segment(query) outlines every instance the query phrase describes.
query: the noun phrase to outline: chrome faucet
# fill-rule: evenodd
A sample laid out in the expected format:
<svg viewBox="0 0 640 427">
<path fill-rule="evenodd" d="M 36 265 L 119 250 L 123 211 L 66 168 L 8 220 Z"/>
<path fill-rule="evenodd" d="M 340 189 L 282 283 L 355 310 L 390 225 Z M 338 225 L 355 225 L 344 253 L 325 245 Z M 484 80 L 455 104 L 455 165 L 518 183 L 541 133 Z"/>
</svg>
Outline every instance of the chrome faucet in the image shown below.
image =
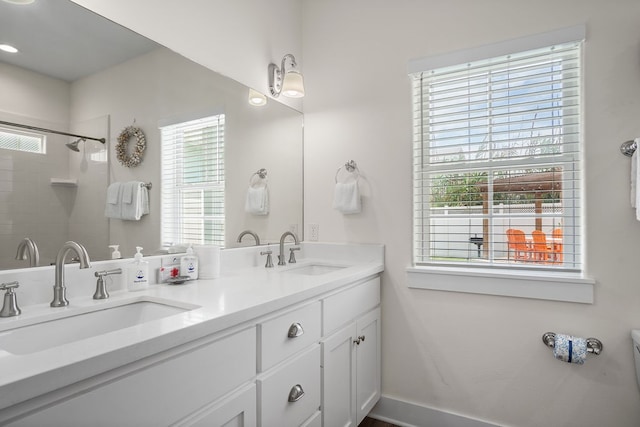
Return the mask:
<svg viewBox="0 0 640 427">
<path fill-rule="evenodd" d="M 50 304 L 51 307 L 61 307 L 68 306 L 69 302 L 66 298 L 66 287 L 64 283 L 64 265 L 66 257 L 69 252 L 73 251 L 78 255 L 81 269 L 91 267 L 89 256 L 85 248 L 80 244 L 73 241 L 67 241 L 57 253 L 55 265 L 55 274 L 54 295 L 53 301 Z"/>
<path fill-rule="evenodd" d="M 39 264 L 39 252 L 37 246 L 33 240 L 27 237 L 19 243 L 15 259 L 18 260 L 26 260 L 28 255 L 29 261 L 29 267 L 37 267 Z"/>
<path fill-rule="evenodd" d="M 259 246 L 260 244 L 260 240 L 258 234 L 250 230 L 243 230 L 239 235 L 237 239 L 237 243 L 241 243 L 243 237 L 248 234 L 252 236 L 255 240 L 255 246 Z"/>
<path fill-rule="evenodd" d="M 292 236 L 294 240 L 294 244 L 298 246 L 299 242 L 298 238 L 295 233 L 294 233 L 290 231 L 287 231 L 282 234 L 280 241 L 279 246 L 278 265 L 286 265 L 286 263 L 284 253 L 284 242 L 287 236 Z"/>
</svg>

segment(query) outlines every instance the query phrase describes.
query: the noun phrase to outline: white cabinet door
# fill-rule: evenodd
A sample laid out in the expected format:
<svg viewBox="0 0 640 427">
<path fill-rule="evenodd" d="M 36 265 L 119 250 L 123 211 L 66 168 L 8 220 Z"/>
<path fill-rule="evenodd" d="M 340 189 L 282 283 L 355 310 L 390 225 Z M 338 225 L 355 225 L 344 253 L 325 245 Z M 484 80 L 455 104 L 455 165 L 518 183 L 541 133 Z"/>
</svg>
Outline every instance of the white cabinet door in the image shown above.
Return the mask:
<svg viewBox="0 0 640 427">
<path fill-rule="evenodd" d="M 380 397 L 381 359 L 380 332 L 380 308 L 377 308 L 336 332 L 322 342 L 323 396 L 323 426 L 328 427 L 356 427 L 371 410 Z"/>
<path fill-rule="evenodd" d="M 351 323 L 333 334 L 322 342 L 322 368 L 323 386 L 322 391 L 323 423 L 324 427 L 356 427 L 356 346 L 355 342 L 357 330 L 355 323 Z"/>
<path fill-rule="evenodd" d="M 357 423 L 358 425 L 371 410 L 380 397 L 381 360 L 380 323 L 380 308 L 377 309 L 363 316 L 356 321 L 357 329 L 357 336 L 356 340 L 360 343 L 356 346 L 357 361 L 356 365 L 357 369 L 357 380 L 356 384 L 357 396 L 356 400 L 357 404 Z"/>
</svg>

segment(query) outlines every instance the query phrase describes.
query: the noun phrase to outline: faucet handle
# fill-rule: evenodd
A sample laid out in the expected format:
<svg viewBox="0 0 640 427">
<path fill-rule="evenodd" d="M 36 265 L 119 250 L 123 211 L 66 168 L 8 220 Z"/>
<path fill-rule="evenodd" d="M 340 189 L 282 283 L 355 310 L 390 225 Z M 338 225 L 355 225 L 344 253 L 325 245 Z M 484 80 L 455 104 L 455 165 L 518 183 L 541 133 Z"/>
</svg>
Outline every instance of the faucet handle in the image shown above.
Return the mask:
<svg viewBox="0 0 640 427">
<path fill-rule="evenodd" d="M 289 249 L 290 251 L 289 263 L 296 263 L 295 252 L 300 250 L 300 247 L 293 247 Z"/>
<path fill-rule="evenodd" d="M 3 305 L 1 310 L 0 308 L 0 317 L 12 317 L 21 314 L 21 311 L 17 304 L 17 300 L 14 288 L 19 287 L 19 281 L 9 282 L 0 284 L 0 290 L 6 290 Z"/>
<path fill-rule="evenodd" d="M 122 268 L 116 268 L 116 269 L 101 271 L 97 271 L 93 274 L 97 277 L 96 288 L 95 292 L 92 298 L 96 300 L 103 299 L 108 299 L 109 296 L 104 279 L 105 276 L 116 274 L 122 274 Z"/>
<path fill-rule="evenodd" d="M 272 250 L 268 249 L 270 250 L 260 252 L 260 255 L 267 255 L 266 264 L 265 263 L 265 268 L 273 268 L 272 255 Z"/>
</svg>

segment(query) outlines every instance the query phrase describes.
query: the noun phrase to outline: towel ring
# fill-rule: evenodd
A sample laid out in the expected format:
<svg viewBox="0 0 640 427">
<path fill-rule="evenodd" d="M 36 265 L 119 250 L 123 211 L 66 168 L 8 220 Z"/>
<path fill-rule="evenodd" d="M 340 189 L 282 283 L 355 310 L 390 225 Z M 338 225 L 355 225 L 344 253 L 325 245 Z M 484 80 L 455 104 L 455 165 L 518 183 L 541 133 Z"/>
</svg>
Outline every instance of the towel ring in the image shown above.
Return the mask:
<svg viewBox="0 0 640 427">
<path fill-rule="evenodd" d="M 338 183 L 338 176 L 341 170 L 344 169 L 349 173 L 354 174 L 355 172 L 355 179 L 357 180 L 360 174 L 360 172 L 355 161 L 351 160 L 350 160 L 342 166 L 341 167 L 337 169 L 335 176 L 335 182 Z"/>
<path fill-rule="evenodd" d="M 267 176 L 267 171 L 265 168 L 261 168 L 253 174 L 251 176 L 249 180 L 249 185 L 254 185 L 256 182 L 254 180 L 256 177 L 261 180 L 266 180 Z"/>
</svg>

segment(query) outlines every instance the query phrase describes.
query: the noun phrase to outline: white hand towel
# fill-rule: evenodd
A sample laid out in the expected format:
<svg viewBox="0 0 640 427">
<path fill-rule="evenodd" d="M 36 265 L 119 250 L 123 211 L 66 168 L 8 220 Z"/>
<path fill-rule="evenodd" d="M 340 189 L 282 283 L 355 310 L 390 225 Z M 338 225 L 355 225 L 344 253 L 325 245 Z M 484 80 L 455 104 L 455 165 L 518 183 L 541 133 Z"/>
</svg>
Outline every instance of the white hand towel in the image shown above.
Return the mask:
<svg viewBox="0 0 640 427">
<path fill-rule="evenodd" d="M 266 183 L 264 186 L 258 187 L 249 186 L 247 193 L 245 207 L 245 212 L 255 215 L 267 215 L 269 212 L 269 192 Z"/>
<path fill-rule="evenodd" d="M 355 180 L 345 183 L 338 182 L 335 186 L 333 207 L 344 214 L 355 214 L 361 212 L 361 202 L 357 180 Z"/>
<path fill-rule="evenodd" d="M 121 219 L 128 220 L 139 220 L 145 214 L 149 213 L 148 194 L 147 188 L 139 181 L 132 181 L 123 184 L 123 187 L 121 203 L 122 206 Z"/>
<path fill-rule="evenodd" d="M 120 199 L 122 188 L 122 184 L 119 182 L 115 182 L 110 184 L 107 190 L 107 197 L 105 209 L 105 216 L 109 218 L 121 218 L 121 206 Z"/>
</svg>

